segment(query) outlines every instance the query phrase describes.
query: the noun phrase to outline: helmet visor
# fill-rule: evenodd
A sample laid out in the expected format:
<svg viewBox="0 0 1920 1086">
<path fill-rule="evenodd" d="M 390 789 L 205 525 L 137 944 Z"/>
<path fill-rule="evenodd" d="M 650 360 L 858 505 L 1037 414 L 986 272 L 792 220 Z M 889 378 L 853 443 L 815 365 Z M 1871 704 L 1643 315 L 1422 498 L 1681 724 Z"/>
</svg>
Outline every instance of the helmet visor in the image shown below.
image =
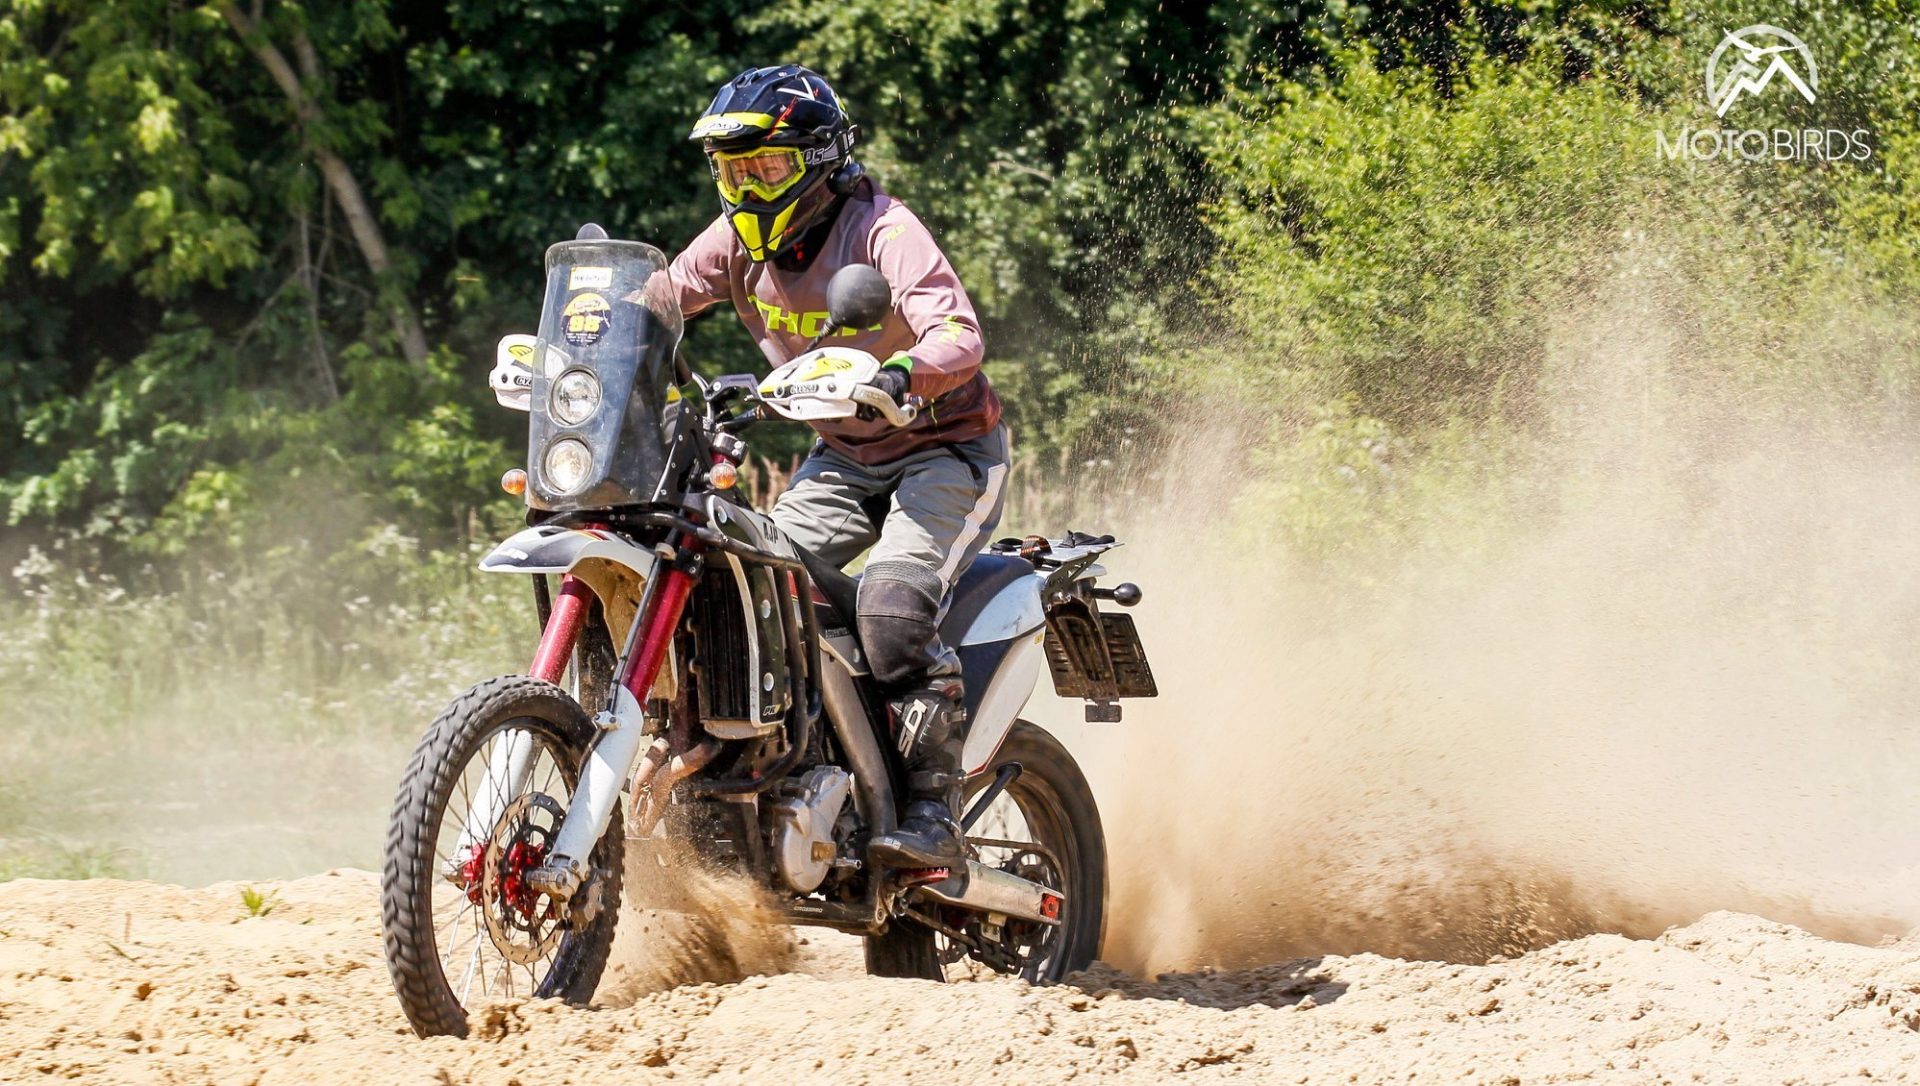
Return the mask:
<svg viewBox="0 0 1920 1086">
<path fill-rule="evenodd" d="M 730 204 L 740 204 L 749 192 L 767 202 L 773 202 L 792 189 L 806 173 L 802 151 L 793 147 L 762 147 L 738 152 L 716 150 L 710 153 L 714 176 L 722 197 Z"/>
</svg>

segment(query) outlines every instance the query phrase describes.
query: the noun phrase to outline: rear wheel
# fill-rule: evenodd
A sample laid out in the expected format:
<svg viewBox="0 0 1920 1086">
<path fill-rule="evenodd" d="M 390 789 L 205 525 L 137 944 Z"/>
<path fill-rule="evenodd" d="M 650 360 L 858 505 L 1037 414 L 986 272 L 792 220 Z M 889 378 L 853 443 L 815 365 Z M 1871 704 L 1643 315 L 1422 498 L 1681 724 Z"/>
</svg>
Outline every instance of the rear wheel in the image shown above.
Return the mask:
<svg viewBox="0 0 1920 1086">
<path fill-rule="evenodd" d="M 382 882 L 382 919 L 386 957 L 405 1013 L 419 1036 L 466 1035 L 466 1010 L 480 999 L 520 996 L 558 997 L 582 1003 L 590 998 L 605 967 L 619 910 L 623 841 L 619 807 L 588 861 L 597 874 L 575 897 L 575 907 L 589 915 L 585 921 L 564 919 L 555 903 L 528 888 L 524 876 L 548 858 L 595 730 L 579 704 L 558 686 L 525 676 L 507 676 L 480 683 L 455 700 L 424 734 L 403 778 L 390 824 Z"/>
<path fill-rule="evenodd" d="M 968 806 L 992 781 L 999 766 L 1018 761 L 1023 771 L 982 815 L 968 835 L 968 851 L 980 862 L 1044 884 L 1062 893 L 1065 902 L 1058 926 L 1011 919 L 1005 926 L 999 947 L 1018 961 L 1018 974 L 1035 983 L 1053 982 L 1090 964 L 1099 951 L 1105 916 L 1106 862 L 1103 830 L 1090 787 L 1066 748 L 1048 732 L 1024 720 L 1016 721 L 991 767 L 967 781 L 965 793 Z M 871 975 L 955 981 L 990 971 L 968 955 L 968 948 L 909 919 L 896 920 L 885 934 L 866 938 L 866 965 Z M 938 915 L 944 924 L 971 923 L 978 917 L 947 908 Z M 978 926 L 968 926 L 965 933 L 978 938 Z"/>
</svg>

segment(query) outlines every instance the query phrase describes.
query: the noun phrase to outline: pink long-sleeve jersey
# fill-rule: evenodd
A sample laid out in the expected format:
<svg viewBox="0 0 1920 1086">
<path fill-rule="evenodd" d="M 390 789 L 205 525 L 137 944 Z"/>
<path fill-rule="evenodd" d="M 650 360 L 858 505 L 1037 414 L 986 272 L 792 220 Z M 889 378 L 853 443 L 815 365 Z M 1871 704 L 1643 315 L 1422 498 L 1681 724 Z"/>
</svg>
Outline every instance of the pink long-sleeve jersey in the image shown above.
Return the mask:
<svg viewBox="0 0 1920 1086">
<path fill-rule="evenodd" d="M 827 284 L 838 269 L 858 262 L 876 267 L 893 287 L 893 308 L 878 326 L 843 330 L 823 342 L 862 349 L 885 361 L 903 355 L 911 359 L 910 389 L 929 403 L 910 427 L 894 428 L 883 420 L 822 420 L 811 424 L 830 445 L 863 464 L 881 464 L 930 447 L 973 439 L 994 430 L 1002 407 L 981 368 L 983 341 L 973 306 L 949 262 L 917 215 L 867 179 L 846 202 L 820 251 L 803 272 L 785 271 L 770 262 L 751 262 L 725 218 L 717 218 L 674 259 L 669 272 L 684 316 L 690 317 L 728 299 L 771 364 L 778 367 L 802 352 L 827 322 Z"/>
</svg>

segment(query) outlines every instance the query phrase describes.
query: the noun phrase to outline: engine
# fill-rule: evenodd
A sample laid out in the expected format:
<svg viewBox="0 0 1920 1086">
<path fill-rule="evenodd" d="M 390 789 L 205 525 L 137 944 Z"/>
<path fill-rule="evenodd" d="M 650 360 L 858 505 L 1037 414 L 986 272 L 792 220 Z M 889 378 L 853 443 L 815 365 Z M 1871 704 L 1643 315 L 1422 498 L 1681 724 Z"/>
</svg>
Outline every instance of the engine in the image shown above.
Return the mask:
<svg viewBox="0 0 1920 1086">
<path fill-rule="evenodd" d="M 852 779 L 849 773 L 837 766 L 818 766 L 799 776 L 795 791 L 770 805 L 774 826 L 772 835 L 773 857 L 782 880 L 796 893 L 807 894 L 818 888 L 825 879 L 837 850 L 835 827 L 848 800 Z"/>
</svg>

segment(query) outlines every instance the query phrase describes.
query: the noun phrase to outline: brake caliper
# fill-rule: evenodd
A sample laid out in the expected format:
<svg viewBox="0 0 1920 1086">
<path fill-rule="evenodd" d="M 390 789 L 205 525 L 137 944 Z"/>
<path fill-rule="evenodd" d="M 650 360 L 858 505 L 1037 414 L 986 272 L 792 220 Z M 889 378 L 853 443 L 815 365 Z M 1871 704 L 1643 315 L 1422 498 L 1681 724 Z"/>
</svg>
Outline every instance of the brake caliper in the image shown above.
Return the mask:
<svg viewBox="0 0 1920 1086">
<path fill-rule="evenodd" d="M 522 840 L 510 844 L 501 858 L 499 870 L 499 898 L 525 918 L 532 918 L 538 907 L 541 894 L 528 885 L 526 874 L 546 861 L 547 845 Z M 469 902 L 476 905 L 485 904 L 486 846 L 474 843 L 466 849 L 463 857 L 450 866 L 453 882 L 462 887 Z"/>
<path fill-rule="evenodd" d="M 524 918 L 532 918 L 541 896 L 526 883 L 525 874 L 545 862 L 547 849 L 544 844 L 533 844 L 523 840 L 514 842 L 508 849 L 502 864 L 502 898 Z"/>
</svg>

